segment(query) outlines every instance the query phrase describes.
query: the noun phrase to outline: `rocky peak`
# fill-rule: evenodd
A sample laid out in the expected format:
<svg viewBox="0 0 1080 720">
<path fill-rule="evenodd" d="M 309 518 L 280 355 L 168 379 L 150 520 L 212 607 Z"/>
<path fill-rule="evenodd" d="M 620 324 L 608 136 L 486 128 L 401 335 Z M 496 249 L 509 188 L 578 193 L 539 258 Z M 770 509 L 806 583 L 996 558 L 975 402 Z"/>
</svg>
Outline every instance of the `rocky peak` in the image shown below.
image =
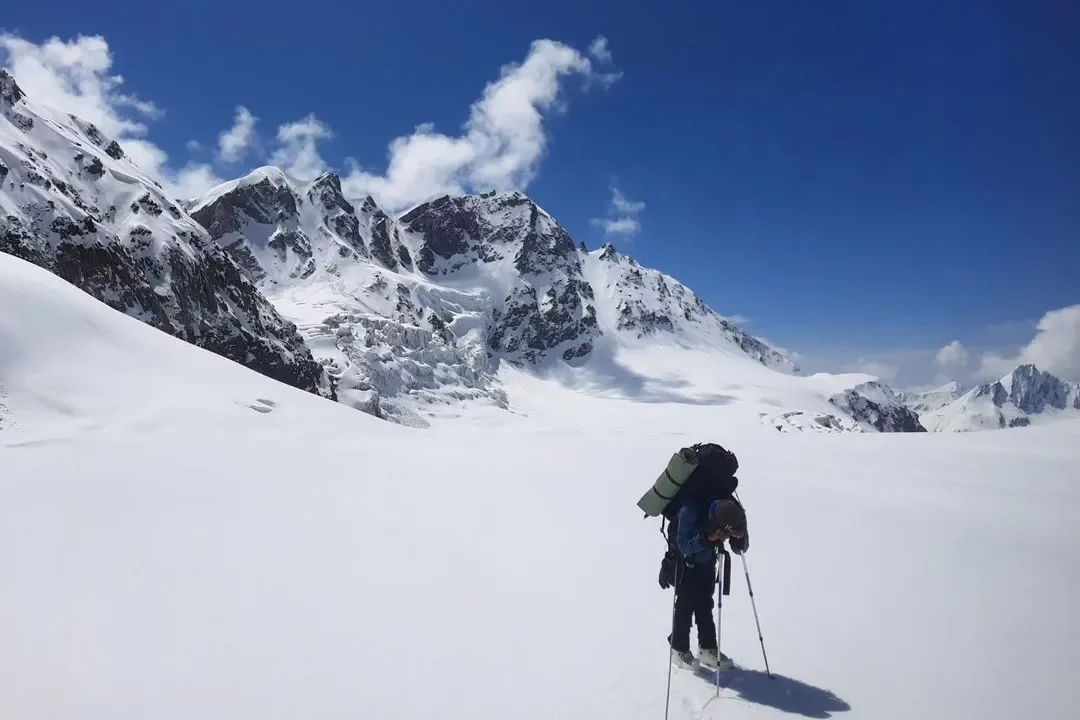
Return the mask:
<svg viewBox="0 0 1080 720">
<path fill-rule="evenodd" d="M 512 255 L 518 272 L 524 275 L 548 272 L 575 254 L 575 247 L 568 233 L 547 213 L 520 191 L 467 196 L 443 196 L 418 206 L 400 218 L 402 229 L 421 238 L 417 267 L 428 275 L 443 275 L 452 273 L 467 265 L 478 263 L 493 263 Z"/>
<path fill-rule="evenodd" d="M 232 187 L 224 189 L 211 200 L 198 202 L 192 210 L 192 216 L 216 238 L 239 231 L 244 218 L 260 224 L 270 224 L 297 216 L 299 199 L 288 184 L 280 182 L 276 175 L 261 174 L 257 171 L 241 181 L 230 183 Z"/>
<path fill-rule="evenodd" d="M 308 197 L 319 201 L 327 211 L 337 209 L 352 214 L 356 212 L 354 206 L 346 200 L 342 192 L 340 177 L 336 174 L 328 172 L 320 176 L 313 181 L 308 192 Z"/>
<path fill-rule="evenodd" d="M 865 382 L 829 398 L 829 403 L 853 417 L 860 424 L 881 432 L 927 432 L 921 423 L 917 414 L 903 403 L 899 397 L 886 385 L 878 382 Z"/>
<path fill-rule="evenodd" d="M 618 262 L 618 254 L 613 244 L 609 242 L 603 244 L 599 257 L 600 260 Z"/>
<path fill-rule="evenodd" d="M 12 76 L 4 70 L 0 68 L 0 101 L 10 106 L 22 100 L 25 95 Z"/>
<path fill-rule="evenodd" d="M 1032 364 L 1019 365 L 1009 376 L 996 383 L 1008 394 L 995 391 L 994 404 L 1000 406 L 1006 401 L 1010 402 L 1023 412 L 1030 414 L 1040 413 L 1049 408 L 1064 409 L 1068 406 L 1072 395 L 1075 395 L 1075 387 L 1048 372 L 1042 371 Z"/>
</svg>

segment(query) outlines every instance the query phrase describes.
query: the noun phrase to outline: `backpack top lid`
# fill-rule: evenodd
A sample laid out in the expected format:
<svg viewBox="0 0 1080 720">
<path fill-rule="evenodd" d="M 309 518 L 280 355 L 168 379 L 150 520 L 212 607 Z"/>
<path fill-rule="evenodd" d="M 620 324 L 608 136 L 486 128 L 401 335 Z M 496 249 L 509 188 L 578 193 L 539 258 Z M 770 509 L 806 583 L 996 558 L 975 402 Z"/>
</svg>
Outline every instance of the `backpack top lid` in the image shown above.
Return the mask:
<svg viewBox="0 0 1080 720">
<path fill-rule="evenodd" d="M 691 448 L 699 468 L 705 471 L 701 474 L 707 474 L 712 476 L 727 477 L 734 476 L 738 470 L 739 464 L 737 457 L 734 453 L 715 443 L 698 443 Z"/>
</svg>

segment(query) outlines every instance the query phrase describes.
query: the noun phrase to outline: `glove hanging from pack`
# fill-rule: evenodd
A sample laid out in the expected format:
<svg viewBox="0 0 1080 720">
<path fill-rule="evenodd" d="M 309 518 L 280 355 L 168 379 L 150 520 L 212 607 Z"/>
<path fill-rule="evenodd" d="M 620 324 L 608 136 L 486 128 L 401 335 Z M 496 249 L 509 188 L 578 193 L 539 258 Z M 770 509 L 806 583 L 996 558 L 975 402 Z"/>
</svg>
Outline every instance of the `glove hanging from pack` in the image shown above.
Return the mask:
<svg viewBox="0 0 1080 720">
<path fill-rule="evenodd" d="M 678 559 L 673 551 L 668 550 L 665 554 L 661 562 L 658 578 L 659 585 L 662 589 L 666 589 L 672 586 L 676 583 L 676 575 Z"/>
</svg>

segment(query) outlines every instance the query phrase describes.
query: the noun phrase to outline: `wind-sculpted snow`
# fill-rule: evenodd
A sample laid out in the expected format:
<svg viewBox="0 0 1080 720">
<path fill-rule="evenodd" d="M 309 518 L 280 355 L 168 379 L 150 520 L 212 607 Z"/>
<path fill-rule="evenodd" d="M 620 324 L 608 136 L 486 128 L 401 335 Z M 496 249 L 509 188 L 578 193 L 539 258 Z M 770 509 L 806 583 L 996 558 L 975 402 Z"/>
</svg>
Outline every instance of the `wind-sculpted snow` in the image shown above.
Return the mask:
<svg viewBox="0 0 1080 720">
<path fill-rule="evenodd" d="M 0 249 L 46 268 L 100 300 L 160 330 L 207 349 L 296 387 L 330 396 L 330 385 L 293 324 L 285 320 L 245 277 L 238 266 L 177 203 L 166 196 L 159 184 L 133 165 L 116 142 L 103 135 L 94 125 L 72 116 L 59 116 L 29 103 L 11 77 L 0 72 Z"/>
</svg>

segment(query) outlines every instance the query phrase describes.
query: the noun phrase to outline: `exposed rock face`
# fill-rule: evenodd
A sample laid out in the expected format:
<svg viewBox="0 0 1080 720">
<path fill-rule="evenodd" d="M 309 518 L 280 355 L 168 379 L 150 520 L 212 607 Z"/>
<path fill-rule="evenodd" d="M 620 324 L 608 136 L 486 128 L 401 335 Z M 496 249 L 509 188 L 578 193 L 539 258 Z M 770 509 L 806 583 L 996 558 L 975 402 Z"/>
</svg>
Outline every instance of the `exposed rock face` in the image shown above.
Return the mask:
<svg viewBox="0 0 1080 720">
<path fill-rule="evenodd" d="M 878 382 L 866 382 L 838 394 L 829 399 L 830 403 L 851 416 L 858 422 L 866 425 L 880 432 L 926 432 L 926 428 L 920 423 L 918 415 L 904 404 L 888 386 Z"/>
<path fill-rule="evenodd" d="M 309 391 L 333 396 L 327 377 L 292 323 L 284 320 L 235 263 L 178 204 L 166 196 L 158 184 L 127 160 L 119 144 L 103 135 L 96 127 L 75 117 L 57 117 L 30 104 L 11 77 L 0 70 L 0 227 L 0 249 L 46 268 L 114 308 L 162 330 L 281 381 Z"/>
<path fill-rule="evenodd" d="M 488 346 L 492 352 L 516 361 L 537 363 L 553 352 L 567 360 L 588 356 L 599 333 L 592 289 L 583 277 L 582 258 L 568 233 L 550 216 L 520 192 L 457 197 L 445 196 L 418 206 L 401 218 L 402 230 L 418 238 L 417 269 L 435 278 L 478 272 L 488 277 L 488 284 L 505 290 L 504 296 L 494 296 Z"/>
</svg>

